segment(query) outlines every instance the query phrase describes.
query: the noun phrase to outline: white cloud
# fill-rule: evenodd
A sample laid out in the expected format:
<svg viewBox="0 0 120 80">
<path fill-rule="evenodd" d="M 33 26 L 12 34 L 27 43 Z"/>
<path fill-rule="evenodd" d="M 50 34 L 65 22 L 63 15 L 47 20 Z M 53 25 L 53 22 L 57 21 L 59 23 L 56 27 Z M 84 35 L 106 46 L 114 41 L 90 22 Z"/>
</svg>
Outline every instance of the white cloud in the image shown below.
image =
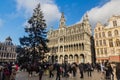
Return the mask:
<svg viewBox="0 0 120 80">
<path fill-rule="evenodd" d="M 41 8 L 44 14 L 44 17 L 48 25 L 50 25 L 56 21 L 58 21 L 60 18 L 61 14 L 57 6 L 54 2 L 54 0 L 17 0 L 17 11 L 23 11 L 23 16 L 25 13 L 25 16 L 30 17 L 30 16 L 33 12 L 33 10 L 37 5 L 39 2 L 41 4 Z"/>
<path fill-rule="evenodd" d="M 102 6 L 98 6 L 93 8 L 89 11 L 88 10 L 88 14 L 90 21 L 91 25 L 92 23 L 92 28 L 94 28 L 96 24 L 97 21 L 98 23 L 98 21 L 102 23 L 103 24 L 107 23 L 108 19 L 113 15 L 120 15 L 120 9 L 119 4 L 120 6 L 120 0 L 110 0 L 110 1 L 106 3 Z"/>
</svg>

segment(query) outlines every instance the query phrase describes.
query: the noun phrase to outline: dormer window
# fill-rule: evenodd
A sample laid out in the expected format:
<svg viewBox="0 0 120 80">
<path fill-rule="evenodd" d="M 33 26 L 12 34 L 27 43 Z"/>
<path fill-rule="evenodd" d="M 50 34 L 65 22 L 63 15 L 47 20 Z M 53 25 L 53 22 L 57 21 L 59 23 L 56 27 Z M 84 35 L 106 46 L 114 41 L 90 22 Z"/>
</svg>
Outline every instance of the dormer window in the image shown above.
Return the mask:
<svg viewBox="0 0 120 80">
<path fill-rule="evenodd" d="M 102 36 L 105 37 L 105 33 L 103 32 L 102 31 Z"/>
<path fill-rule="evenodd" d="M 112 35 L 110 30 L 108 33 L 108 37 L 111 37 Z"/>
<path fill-rule="evenodd" d="M 98 29 L 100 32 L 100 27 Z"/>
<path fill-rule="evenodd" d="M 118 34 L 118 30 L 115 30 L 114 33 L 115 36 L 119 35 Z"/>
<path fill-rule="evenodd" d="M 113 21 L 113 26 L 117 26 L 117 21 Z"/>
</svg>

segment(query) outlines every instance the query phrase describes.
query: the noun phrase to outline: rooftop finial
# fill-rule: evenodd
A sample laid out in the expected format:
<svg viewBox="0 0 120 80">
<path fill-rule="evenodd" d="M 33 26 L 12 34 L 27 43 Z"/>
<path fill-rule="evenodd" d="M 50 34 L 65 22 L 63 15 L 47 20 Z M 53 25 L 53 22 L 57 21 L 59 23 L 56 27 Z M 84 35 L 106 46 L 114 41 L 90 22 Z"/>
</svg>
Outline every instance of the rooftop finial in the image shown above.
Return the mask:
<svg viewBox="0 0 120 80">
<path fill-rule="evenodd" d="M 65 22 L 64 13 L 62 11 L 61 16 L 59 28 L 64 28 L 65 26 Z"/>
<path fill-rule="evenodd" d="M 64 12 L 62 12 L 61 18 L 64 18 Z"/>
<path fill-rule="evenodd" d="M 11 37 L 9 36 L 5 39 L 11 41 L 12 41 Z"/>
</svg>

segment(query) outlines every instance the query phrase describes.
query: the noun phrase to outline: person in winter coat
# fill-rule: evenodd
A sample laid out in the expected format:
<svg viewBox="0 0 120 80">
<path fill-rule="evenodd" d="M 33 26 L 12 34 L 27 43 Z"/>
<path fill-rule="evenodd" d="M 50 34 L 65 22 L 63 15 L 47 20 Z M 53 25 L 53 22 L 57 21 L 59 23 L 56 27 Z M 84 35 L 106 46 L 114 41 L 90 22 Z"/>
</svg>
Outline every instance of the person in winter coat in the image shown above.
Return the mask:
<svg viewBox="0 0 120 80">
<path fill-rule="evenodd" d="M 92 73 L 92 67 L 90 63 L 87 63 L 87 68 L 88 78 L 90 76 L 91 78 L 92 74 L 91 71 Z"/>
<path fill-rule="evenodd" d="M 116 76 L 117 80 L 120 80 L 120 64 L 119 62 L 116 66 Z"/>
<path fill-rule="evenodd" d="M 54 74 L 52 73 L 53 71 L 53 67 L 54 69 L 53 64 L 50 64 L 49 67 L 49 78 L 54 77 Z"/>
<path fill-rule="evenodd" d="M 57 64 L 56 69 L 57 73 L 56 74 L 56 80 L 60 80 L 61 71 L 61 67 L 60 64 Z"/>
<path fill-rule="evenodd" d="M 111 79 L 111 75 L 113 75 L 113 70 L 110 64 L 111 63 L 107 63 L 105 70 L 106 72 L 106 79 Z"/>
<path fill-rule="evenodd" d="M 16 76 L 16 66 L 13 66 L 12 69 L 12 74 L 11 72 L 10 80 L 15 80 Z"/>
<path fill-rule="evenodd" d="M 9 80 L 10 78 L 10 73 L 8 67 L 5 66 L 4 70 L 3 71 L 3 76 L 4 74 L 3 78 L 5 79 L 2 80 Z"/>
<path fill-rule="evenodd" d="M 78 64 L 74 63 L 71 65 L 73 73 L 73 77 L 76 77 L 77 69 L 77 65 Z"/>
<path fill-rule="evenodd" d="M 45 63 L 41 62 L 39 64 L 39 80 L 42 80 L 42 78 L 44 71 L 44 64 Z"/>
<path fill-rule="evenodd" d="M 80 78 L 83 78 L 84 77 L 83 73 L 84 71 L 84 67 L 83 63 L 81 63 L 79 64 L 80 76 L 81 74 Z"/>
</svg>

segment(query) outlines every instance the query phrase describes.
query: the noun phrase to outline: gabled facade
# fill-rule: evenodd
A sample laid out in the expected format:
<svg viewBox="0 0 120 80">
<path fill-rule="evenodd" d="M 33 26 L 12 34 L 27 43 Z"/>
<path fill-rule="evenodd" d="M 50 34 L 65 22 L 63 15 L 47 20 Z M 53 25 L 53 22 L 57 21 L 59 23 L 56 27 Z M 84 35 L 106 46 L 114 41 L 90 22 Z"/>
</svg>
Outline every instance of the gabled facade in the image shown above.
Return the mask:
<svg viewBox="0 0 120 80">
<path fill-rule="evenodd" d="M 16 51 L 16 47 L 17 46 L 13 45 L 12 40 L 10 37 L 7 37 L 5 41 L 6 42 L 0 42 L 0 62 L 15 62 L 16 60 L 16 54 L 17 56 Z"/>
<path fill-rule="evenodd" d="M 95 46 L 95 50 L 96 54 L 97 62 L 103 62 L 107 60 L 109 60 L 111 62 L 120 62 L 120 16 L 112 16 L 108 21 L 108 25 L 102 25 L 99 21 L 97 24 L 94 30 L 94 34 Z"/>
<path fill-rule="evenodd" d="M 64 15 L 64 13 L 62 13 L 60 21 L 59 28 L 56 30 L 51 29 L 48 34 L 49 43 L 48 44 L 49 49 L 50 47 L 50 52 L 48 54 L 48 60 L 53 63 L 57 61 L 58 63 L 62 63 L 66 62 L 70 63 L 77 62 L 77 63 L 84 62 L 84 63 L 88 62 L 92 62 L 91 55 L 91 41 L 90 41 L 92 33 L 91 35 L 91 27 L 89 23 L 89 20 L 87 15 L 85 15 L 82 22 L 80 23 L 69 26 L 66 26 L 65 22 L 66 22 Z"/>
</svg>

